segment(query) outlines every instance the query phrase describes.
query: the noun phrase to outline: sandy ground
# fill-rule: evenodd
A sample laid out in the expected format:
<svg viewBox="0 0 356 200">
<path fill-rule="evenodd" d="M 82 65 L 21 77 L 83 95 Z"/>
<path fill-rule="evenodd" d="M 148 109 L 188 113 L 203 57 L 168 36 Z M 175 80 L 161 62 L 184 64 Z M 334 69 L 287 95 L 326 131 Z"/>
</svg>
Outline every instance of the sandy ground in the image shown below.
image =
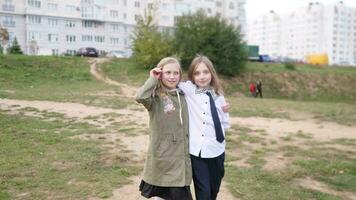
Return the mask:
<svg viewBox="0 0 356 200">
<path fill-rule="evenodd" d="M 329 122 L 318 122 L 308 119 L 293 121 L 282 119 L 273 119 L 258 117 L 251 117 L 247 118 L 233 117 L 230 123 L 256 130 L 262 129 L 266 131 L 265 137 L 278 139 L 288 133 L 294 133 L 301 132 L 309 134 L 315 139 L 323 141 L 340 138 L 347 138 L 356 139 L 356 127 L 345 126 Z M 111 124 L 104 119 L 99 125 L 86 117 L 101 116 L 108 113 L 114 113 L 120 116 L 116 121 L 130 120 L 134 121 L 147 130 L 148 122 L 148 115 L 145 111 L 141 111 L 135 106 L 124 109 L 112 109 L 89 106 L 77 103 L 66 103 L 47 101 L 36 101 L 5 99 L 0 99 L 0 109 L 5 110 L 10 114 L 19 113 L 19 109 L 29 107 L 38 109 L 40 111 L 54 112 L 64 114 L 66 117 L 88 122 L 103 128 Z M 108 159 L 110 162 L 110 157 L 125 152 L 128 159 L 137 164 L 143 165 L 148 144 L 148 135 L 144 134 L 131 136 L 109 132 L 99 136 L 107 142 L 108 154 Z M 140 180 L 139 176 L 131 177 L 131 183 L 113 191 L 113 195 L 110 200 L 118 199 L 133 200 L 142 200 L 138 191 L 138 185 Z M 137 89 L 124 84 L 113 81 L 101 73 L 100 69 L 98 69 L 97 64 L 106 61 L 101 59 L 91 59 L 90 71 L 96 78 L 110 84 L 115 85 L 121 88 L 124 96 L 132 98 Z M 296 181 L 301 185 L 308 188 L 335 195 L 351 200 L 356 200 L 355 193 L 343 193 L 333 190 L 322 184 L 308 178 Z M 290 162 L 284 158 L 282 154 L 266 155 L 267 165 L 266 163 L 265 170 L 284 168 Z M 228 189 L 227 183 L 223 182 L 218 200 L 236 200 Z M 98 139 L 99 135 L 91 134 L 78 136 L 73 138 L 86 139 Z M 248 166 L 243 160 L 233 161 L 241 167 Z M 20 111 L 25 115 L 36 117 L 36 114 L 30 111 Z"/>
</svg>

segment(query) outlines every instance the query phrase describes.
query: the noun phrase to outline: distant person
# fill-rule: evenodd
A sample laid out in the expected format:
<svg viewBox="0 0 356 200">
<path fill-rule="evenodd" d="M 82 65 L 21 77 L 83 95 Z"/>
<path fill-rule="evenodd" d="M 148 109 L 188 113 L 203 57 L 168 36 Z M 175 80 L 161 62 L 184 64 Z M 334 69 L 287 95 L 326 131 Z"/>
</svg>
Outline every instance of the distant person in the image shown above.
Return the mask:
<svg viewBox="0 0 356 200">
<path fill-rule="evenodd" d="M 263 98 L 262 91 L 262 82 L 260 81 L 258 81 L 256 87 L 257 88 L 256 97 L 260 96 L 260 98 Z"/>
<path fill-rule="evenodd" d="M 256 85 L 252 82 L 251 81 L 249 88 L 249 90 L 252 96 L 255 97 L 256 97 Z"/>
<path fill-rule="evenodd" d="M 149 127 L 150 141 L 143 174 L 143 179 L 139 187 L 142 196 L 147 198 L 158 197 L 168 200 L 192 200 L 190 188 L 190 184 L 192 180 L 192 172 L 191 161 L 189 153 L 189 142 L 188 125 L 189 123 L 187 103 L 185 99 L 184 94 L 177 86 L 182 77 L 181 66 L 176 58 L 168 57 L 161 60 L 156 67 L 150 71 L 150 76 L 143 86 L 139 89 L 136 98 L 137 102 L 143 104 L 149 113 L 150 119 Z"/>
</svg>

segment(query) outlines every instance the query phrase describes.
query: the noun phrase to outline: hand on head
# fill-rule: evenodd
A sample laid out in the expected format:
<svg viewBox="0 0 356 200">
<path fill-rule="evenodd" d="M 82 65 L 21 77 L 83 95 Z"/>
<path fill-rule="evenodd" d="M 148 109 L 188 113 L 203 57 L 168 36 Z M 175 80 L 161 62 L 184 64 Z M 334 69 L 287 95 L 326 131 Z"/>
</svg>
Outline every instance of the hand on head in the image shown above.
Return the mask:
<svg viewBox="0 0 356 200">
<path fill-rule="evenodd" d="M 157 67 L 155 68 L 153 68 L 150 72 L 150 76 L 156 78 L 157 79 L 161 79 L 162 69 Z"/>
</svg>

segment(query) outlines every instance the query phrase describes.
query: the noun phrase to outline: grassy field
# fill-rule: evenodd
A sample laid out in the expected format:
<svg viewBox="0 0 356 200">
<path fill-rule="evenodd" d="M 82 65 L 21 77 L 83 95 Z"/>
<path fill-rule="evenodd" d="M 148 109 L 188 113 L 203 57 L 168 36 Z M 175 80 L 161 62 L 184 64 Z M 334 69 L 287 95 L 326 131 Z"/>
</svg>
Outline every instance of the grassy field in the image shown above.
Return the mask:
<svg viewBox="0 0 356 200">
<path fill-rule="evenodd" d="M 47 100 L 63 102 L 73 102 L 82 103 L 87 105 L 100 106 L 112 108 L 123 108 L 129 102 L 124 99 L 120 99 L 115 96 L 103 96 L 99 94 L 106 91 L 111 91 L 115 94 L 120 94 L 120 88 L 109 85 L 97 80 L 90 74 L 88 60 L 78 57 L 68 57 L 64 58 L 54 57 L 40 57 L 12 56 L 0 56 L 0 98 L 36 100 Z"/>
<path fill-rule="evenodd" d="M 120 136 L 133 137 L 145 134 L 145 128 L 131 121 L 117 122 L 117 119 L 127 118 L 124 114 L 110 113 L 97 116 L 88 116 L 82 119 L 71 118 L 61 113 L 40 110 L 30 107 L 16 110 L 17 105 L 5 109 L 0 103 L 0 199 L 74 199 L 107 198 L 113 195 L 113 190 L 130 183 L 130 177 L 139 175 L 144 163 L 133 163 L 126 157 L 129 153 L 120 140 Z M 356 161 L 355 152 L 356 140 L 348 138 L 317 140 L 312 133 L 303 132 L 303 126 L 299 132 L 287 132 L 280 136 L 270 135 L 269 130 L 233 124 L 227 135 L 227 156 L 225 181 L 234 196 L 243 200 L 279 199 L 283 200 L 312 199 L 324 200 L 349 199 L 356 196 Z M 96 80 L 90 75 L 88 60 L 81 58 L 36 57 L 18 56 L 0 56 L 0 98 L 62 102 L 74 102 L 101 108 L 128 109 L 140 111 L 136 108 L 131 108 L 134 103 L 132 99 L 120 97 L 120 88 L 111 86 Z M 257 117 L 269 119 L 278 118 L 293 121 L 300 120 L 315 121 L 321 125 L 326 122 L 334 122 L 347 127 L 356 127 L 356 105 L 353 101 L 353 91 L 341 98 L 335 98 L 330 102 L 326 102 L 326 97 L 319 96 L 321 101 L 309 98 L 308 101 L 292 100 L 294 97 L 255 99 L 244 95 L 243 88 L 252 73 L 256 76 L 274 78 L 266 73 L 278 74 L 278 81 L 288 72 L 281 66 L 269 66 L 249 64 L 244 74 L 234 79 L 224 79 L 224 84 L 231 84 L 226 96 L 231 105 L 231 117 Z M 134 87 L 139 87 L 148 76 L 148 71 L 142 69 L 131 60 L 116 59 L 102 65 L 102 71 L 112 79 Z M 308 66 L 298 66 L 297 71 L 292 73 L 307 74 L 323 77 L 337 76 L 353 78 L 356 74 L 356 69 L 346 68 L 316 68 Z M 325 191 L 308 186 L 308 179 L 324 185 Z M 116 153 L 108 160 L 107 156 L 114 148 Z M 77 139 L 84 136 L 88 138 L 92 137 L 96 139 Z M 114 95 L 102 95 L 103 91 Z M 108 134 L 115 135 L 111 141 Z M 268 93 L 268 86 L 266 82 L 265 88 Z M 339 87 L 339 83 L 335 83 L 334 87 Z M 332 81 L 342 80 L 337 78 Z"/>
<path fill-rule="evenodd" d="M 8 115 L 4 110 L 0 112 L 0 120 L 1 124 L 0 141 L 0 199 L 88 199 L 88 197 L 95 196 L 104 198 L 112 195 L 112 190 L 120 186 L 129 182 L 128 177 L 137 174 L 140 168 L 136 166 L 131 166 L 119 159 L 108 165 L 104 159 L 107 149 L 102 147 L 102 142 L 90 140 L 86 141 L 70 139 L 71 137 L 83 134 L 101 134 L 105 131 L 94 126 L 84 123 L 79 123 L 54 113 L 42 119 L 24 116 L 20 113 L 15 115 Z M 46 121 L 50 117 L 52 121 Z"/>
</svg>

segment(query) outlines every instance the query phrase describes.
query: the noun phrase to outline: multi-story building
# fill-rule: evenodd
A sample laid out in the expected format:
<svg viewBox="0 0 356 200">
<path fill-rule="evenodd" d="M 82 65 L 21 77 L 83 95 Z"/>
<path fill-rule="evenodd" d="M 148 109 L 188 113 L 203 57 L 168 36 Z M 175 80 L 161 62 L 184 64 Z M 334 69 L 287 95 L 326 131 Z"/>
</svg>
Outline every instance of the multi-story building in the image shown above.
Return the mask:
<svg viewBox="0 0 356 200">
<path fill-rule="evenodd" d="M 172 28 L 179 16 L 202 9 L 210 16 L 219 15 L 228 20 L 232 25 L 240 26 L 243 32 L 246 25 L 244 5 L 246 0 L 0 0 L 0 25 L 8 30 L 10 37 L 10 43 L 16 37 L 23 50 L 26 54 L 37 55 L 47 55 L 74 54 L 80 47 L 95 47 L 102 53 L 114 50 L 118 50 L 131 53 L 131 45 L 132 35 L 138 18 L 143 16 L 146 10 L 151 7 L 159 8 L 155 11 L 155 21 L 159 27 Z"/>
<path fill-rule="evenodd" d="M 298 8 L 294 11 L 283 15 L 279 15 L 272 11 L 248 24 L 247 39 L 249 45 L 259 45 L 261 54 L 267 54 L 275 58 L 287 58 L 304 61 L 307 56 L 319 54 L 326 54 L 329 60 L 329 64 L 336 65 L 349 65 L 356 66 L 356 8 L 347 7 L 344 3 L 340 2 L 330 5 L 324 5 L 318 2 L 310 3 L 305 7 Z"/>
</svg>

